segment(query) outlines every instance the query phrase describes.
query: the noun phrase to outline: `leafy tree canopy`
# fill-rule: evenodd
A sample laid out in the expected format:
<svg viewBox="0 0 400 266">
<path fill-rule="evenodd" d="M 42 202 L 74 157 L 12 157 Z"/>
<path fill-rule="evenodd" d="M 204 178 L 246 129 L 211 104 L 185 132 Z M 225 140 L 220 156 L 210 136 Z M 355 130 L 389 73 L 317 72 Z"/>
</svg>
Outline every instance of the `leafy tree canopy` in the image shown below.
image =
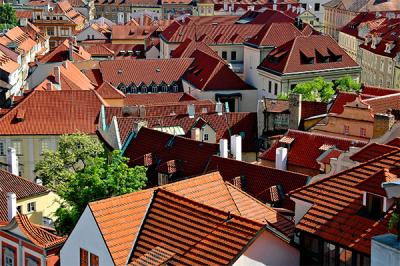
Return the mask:
<svg viewBox="0 0 400 266">
<path fill-rule="evenodd" d="M 361 87 L 361 84 L 355 81 L 351 78 L 352 77 L 348 75 L 336 81 L 335 82 L 335 86 L 337 90 L 348 92 L 356 92 L 360 91 Z"/>
<path fill-rule="evenodd" d="M 329 102 L 336 91 L 333 88 L 334 83 L 326 81 L 321 77 L 318 77 L 313 80 L 297 84 L 293 90 L 290 90 L 288 94 L 283 93 L 278 96 L 278 99 L 288 99 L 288 95 L 294 93 L 303 95 L 301 100 L 306 101 Z"/>
<path fill-rule="evenodd" d="M 13 7 L 9 4 L 3 4 L 1 5 L 0 6 L 0 29 L 9 28 L 11 28 L 17 26 L 18 22 L 17 21 L 16 13 Z"/>
<path fill-rule="evenodd" d="M 141 166 L 130 168 L 127 164 L 129 159 L 122 156 L 119 151 L 114 151 L 107 157 L 99 141 L 89 136 L 81 134 L 75 134 L 62 136 L 55 152 L 49 151 L 45 151 L 42 159 L 37 165 L 35 171 L 43 181 L 54 189 L 62 199 L 61 205 L 55 214 L 57 218 L 55 224 L 59 233 L 64 234 L 70 233 L 89 202 L 101 199 L 133 192 L 142 189 L 146 184 L 146 168 Z"/>
</svg>

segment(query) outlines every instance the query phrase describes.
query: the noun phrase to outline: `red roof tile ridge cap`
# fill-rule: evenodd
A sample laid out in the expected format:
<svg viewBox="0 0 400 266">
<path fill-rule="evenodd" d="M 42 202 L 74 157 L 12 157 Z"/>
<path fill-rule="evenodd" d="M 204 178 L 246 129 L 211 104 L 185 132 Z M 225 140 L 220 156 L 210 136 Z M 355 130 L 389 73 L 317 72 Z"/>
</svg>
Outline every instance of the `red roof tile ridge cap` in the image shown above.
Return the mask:
<svg viewBox="0 0 400 266">
<path fill-rule="evenodd" d="M 293 132 L 296 134 L 309 135 L 313 136 L 317 136 L 322 137 L 326 139 L 333 139 L 347 141 L 362 144 L 368 144 L 368 142 L 367 141 L 357 140 L 349 138 L 341 137 L 337 136 L 333 136 L 315 132 L 301 131 L 302 130 L 289 129 L 285 135 L 283 136 L 286 136 L 290 133 L 288 132 Z"/>
<path fill-rule="evenodd" d="M 400 91 L 399 93 L 387 94 L 389 95 L 375 96 L 377 97 L 361 100 L 361 101 L 365 103 L 372 102 L 375 100 L 386 99 L 384 98 L 399 97 L 400 95 Z"/>
<path fill-rule="evenodd" d="M 310 184 L 305 185 L 301 187 L 291 191 L 287 194 L 291 197 L 297 197 L 293 195 L 305 188 L 312 187 L 323 182 L 339 176 L 348 172 L 350 172 L 363 167 L 373 162 L 378 161 L 385 158 L 386 157 L 399 152 L 399 150 L 394 150 L 375 158 L 371 159 L 353 167 L 348 169 L 346 169 L 335 174 L 322 179 Z M 380 170 L 376 171 L 379 172 Z"/>
</svg>

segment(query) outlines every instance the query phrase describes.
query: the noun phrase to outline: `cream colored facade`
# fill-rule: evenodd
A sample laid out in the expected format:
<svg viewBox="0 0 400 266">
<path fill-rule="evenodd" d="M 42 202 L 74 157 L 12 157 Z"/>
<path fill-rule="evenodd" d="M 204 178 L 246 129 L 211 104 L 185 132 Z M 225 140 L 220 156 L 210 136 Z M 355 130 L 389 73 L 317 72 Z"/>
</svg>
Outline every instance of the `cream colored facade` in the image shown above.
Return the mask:
<svg viewBox="0 0 400 266">
<path fill-rule="evenodd" d="M 346 51 L 347 54 L 352 57 L 352 59 L 356 61 L 359 65 L 360 64 L 361 58 L 360 48 L 359 47 L 363 42 L 362 40 L 354 36 L 341 32 L 339 32 L 338 39 L 338 43 L 341 48 Z"/>
<path fill-rule="evenodd" d="M 193 13 L 194 15 L 203 16 L 214 16 L 214 4 L 212 3 L 198 3 L 196 8 Z"/>
<path fill-rule="evenodd" d="M 56 149 L 59 136 L 57 135 L 17 135 L 13 136 L 0 136 L 0 142 L 3 146 L 5 151 L 6 151 L 8 147 L 14 147 L 17 152 L 19 163 L 19 175 L 24 177 L 32 181 L 35 181 L 34 169 L 37 162 L 40 160 L 42 151 L 46 149 L 50 150 L 54 150 Z M 5 152 L 0 156 L 0 163 L 6 164 L 7 160 Z"/>
<path fill-rule="evenodd" d="M 357 14 L 357 13 L 346 10 L 343 5 L 334 8 L 326 6 L 325 5 L 324 24 L 324 30 L 325 34 L 328 34 L 337 40 L 338 38 L 340 29 L 352 20 Z"/>
<path fill-rule="evenodd" d="M 26 214 L 31 222 L 37 224 L 43 224 L 43 218 L 49 218 L 54 221 L 56 219 L 55 215 L 55 211 L 57 210 L 60 205 L 60 197 L 54 192 L 51 191 L 44 194 L 32 197 L 17 200 L 17 208 L 20 210 L 21 214 Z M 36 210 L 34 211 L 28 211 L 28 204 L 32 204 L 32 202 L 35 206 Z"/>
<path fill-rule="evenodd" d="M 390 88 L 400 88 L 400 53 L 394 58 L 383 56 L 362 48 L 360 48 L 361 58 L 359 63 L 362 67 L 361 82 L 372 86 L 376 86 Z"/>
</svg>

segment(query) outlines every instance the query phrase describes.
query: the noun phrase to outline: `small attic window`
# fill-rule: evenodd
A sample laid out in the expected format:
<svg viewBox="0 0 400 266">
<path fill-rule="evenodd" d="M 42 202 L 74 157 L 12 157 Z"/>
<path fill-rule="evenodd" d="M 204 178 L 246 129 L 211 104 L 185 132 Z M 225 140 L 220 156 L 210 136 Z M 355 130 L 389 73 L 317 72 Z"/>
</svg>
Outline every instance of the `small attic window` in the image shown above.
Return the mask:
<svg viewBox="0 0 400 266">
<path fill-rule="evenodd" d="M 15 114 L 15 119 L 19 122 L 23 121 L 25 119 L 25 115 L 26 111 L 25 109 L 18 109 L 16 115 Z"/>
<path fill-rule="evenodd" d="M 365 195 L 365 204 L 368 217 L 373 219 L 377 219 L 381 218 L 384 213 L 383 209 L 384 201 L 384 197 L 376 195 L 366 192 Z"/>
<path fill-rule="evenodd" d="M 306 56 L 303 52 L 300 52 L 300 60 L 301 64 L 314 64 L 314 57 L 310 57 Z"/>
<path fill-rule="evenodd" d="M 124 70 L 121 69 L 117 70 L 118 75 L 119 74 L 122 74 L 124 72 L 122 71 Z"/>
<path fill-rule="evenodd" d="M 156 68 L 156 72 L 159 73 L 161 71 L 160 68 Z"/>
</svg>

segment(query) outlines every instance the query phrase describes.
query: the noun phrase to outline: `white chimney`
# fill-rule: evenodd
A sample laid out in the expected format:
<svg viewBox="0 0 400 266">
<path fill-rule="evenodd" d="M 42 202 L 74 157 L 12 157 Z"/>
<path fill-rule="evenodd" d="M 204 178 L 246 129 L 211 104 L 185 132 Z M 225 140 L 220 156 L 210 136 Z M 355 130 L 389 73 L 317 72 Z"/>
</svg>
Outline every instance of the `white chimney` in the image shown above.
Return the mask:
<svg viewBox="0 0 400 266">
<path fill-rule="evenodd" d="M 47 81 L 46 88 L 49 92 L 50 91 L 52 90 L 52 84 L 53 86 L 52 82 L 49 81 L 48 83 Z"/>
<path fill-rule="evenodd" d="M 277 10 L 277 0 L 274 0 L 273 6 L 273 10 Z"/>
<path fill-rule="evenodd" d="M 231 138 L 231 152 L 234 158 L 235 159 L 239 161 L 243 160 L 242 159 L 242 139 L 240 135 L 232 135 Z"/>
<path fill-rule="evenodd" d="M 55 80 L 57 84 L 61 85 L 61 80 L 60 67 L 58 66 L 53 68 L 55 69 L 54 70 Z"/>
<path fill-rule="evenodd" d="M 16 153 L 16 149 L 11 147 L 9 147 L 7 151 L 7 157 L 8 171 L 13 174 L 15 175 L 19 175 L 18 164 L 18 158 Z"/>
<path fill-rule="evenodd" d="M 28 19 L 26 18 L 21 18 L 20 21 L 20 26 L 22 27 L 26 27 L 27 25 Z"/>
<path fill-rule="evenodd" d="M 187 113 L 189 117 L 190 118 L 194 118 L 195 114 L 195 105 L 193 104 L 188 104 L 187 109 Z"/>
<path fill-rule="evenodd" d="M 16 199 L 17 199 L 16 194 L 12 192 L 8 192 L 7 195 L 7 200 L 8 216 L 8 220 L 11 221 L 16 215 L 17 208 L 17 204 Z"/>
<path fill-rule="evenodd" d="M 63 65 L 67 70 L 68 68 L 68 63 L 69 65 L 68 61 L 64 61 L 63 64 Z"/>
<path fill-rule="evenodd" d="M 192 128 L 191 131 L 191 138 L 192 140 L 201 141 L 201 132 L 200 128 Z"/>
<path fill-rule="evenodd" d="M 43 181 L 39 178 L 36 178 L 35 183 L 38 185 L 42 186 L 43 185 Z"/>
<path fill-rule="evenodd" d="M 283 170 L 287 170 L 287 164 L 288 152 L 287 148 L 281 147 L 277 148 L 276 150 L 275 167 L 276 169 Z"/>
<path fill-rule="evenodd" d="M 217 102 L 216 105 L 216 112 L 218 115 L 222 115 L 223 111 L 223 104 L 221 102 Z"/>
<path fill-rule="evenodd" d="M 224 11 L 227 11 L 228 9 L 228 2 L 225 0 L 223 4 Z"/>
<path fill-rule="evenodd" d="M 219 146 L 220 152 L 220 156 L 224 158 L 228 158 L 228 140 L 226 139 L 220 139 Z"/>
</svg>

